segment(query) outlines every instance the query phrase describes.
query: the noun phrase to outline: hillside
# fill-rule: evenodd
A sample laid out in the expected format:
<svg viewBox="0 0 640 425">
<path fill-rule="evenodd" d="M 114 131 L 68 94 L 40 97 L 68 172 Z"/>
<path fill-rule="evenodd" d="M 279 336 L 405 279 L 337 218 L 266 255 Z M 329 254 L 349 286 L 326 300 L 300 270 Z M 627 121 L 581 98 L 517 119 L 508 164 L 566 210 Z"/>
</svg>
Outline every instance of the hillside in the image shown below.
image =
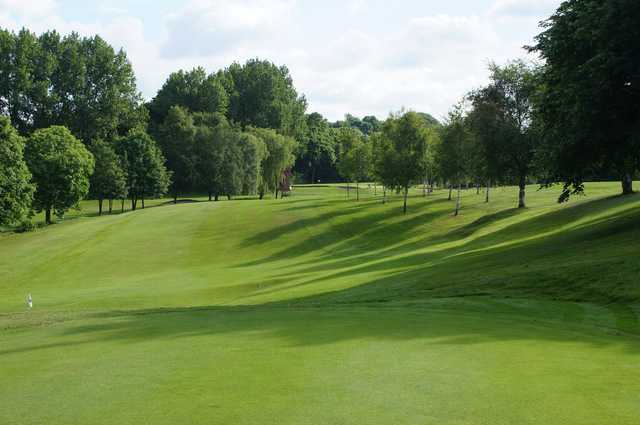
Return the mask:
<svg viewBox="0 0 640 425">
<path fill-rule="evenodd" d="M 17 423 L 177 423 L 188 414 L 194 422 L 241 423 L 510 423 L 633 423 L 640 413 L 636 396 L 640 388 L 640 370 L 637 366 L 640 288 L 640 196 L 616 197 L 617 184 L 588 184 L 586 196 L 558 206 L 556 190 L 540 191 L 530 186 L 527 210 L 515 210 L 516 189 L 497 188 L 489 205 L 473 190 L 464 191 L 461 217 L 452 217 L 453 204 L 443 190 L 425 198 L 416 190 L 409 202 L 409 213 L 403 217 L 399 198 L 385 205 L 365 188 L 362 201 L 347 200 L 345 190 L 337 186 L 296 188 L 291 198 L 276 200 L 244 200 L 167 205 L 119 215 L 94 217 L 91 202 L 78 217 L 29 234 L 0 234 L 0 399 L 0 423 L 10 423 L 27 404 L 32 415 Z M 33 293 L 34 310 L 25 312 L 25 294 Z"/>
</svg>

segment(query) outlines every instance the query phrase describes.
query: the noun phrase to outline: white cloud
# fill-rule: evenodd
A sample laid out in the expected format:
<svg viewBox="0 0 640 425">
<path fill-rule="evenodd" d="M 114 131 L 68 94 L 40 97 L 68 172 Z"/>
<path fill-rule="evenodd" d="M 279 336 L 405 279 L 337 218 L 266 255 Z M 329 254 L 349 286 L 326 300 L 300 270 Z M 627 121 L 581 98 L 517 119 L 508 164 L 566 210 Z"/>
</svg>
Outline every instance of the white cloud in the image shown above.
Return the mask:
<svg viewBox="0 0 640 425">
<path fill-rule="evenodd" d="M 58 6 L 56 0 L 0 0 L 0 14 L 14 16 L 22 19 L 24 18 L 45 17 L 55 12 Z"/>
<path fill-rule="evenodd" d="M 223 0 L 193 0 L 176 13 L 168 16 L 167 23 L 169 35 L 167 41 L 163 47 L 162 52 L 166 57 L 182 57 L 192 55 L 214 54 L 250 43 L 255 44 L 262 44 L 269 41 L 287 25 L 295 4 L 295 0 L 235 0 L 231 2 Z"/>
<path fill-rule="evenodd" d="M 547 16 L 555 10 L 559 6 L 560 2 L 559 0 L 496 0 L 490 10 L 490 14 L 498 16 L 531 17 L 540 17 Z"/>
</svg>

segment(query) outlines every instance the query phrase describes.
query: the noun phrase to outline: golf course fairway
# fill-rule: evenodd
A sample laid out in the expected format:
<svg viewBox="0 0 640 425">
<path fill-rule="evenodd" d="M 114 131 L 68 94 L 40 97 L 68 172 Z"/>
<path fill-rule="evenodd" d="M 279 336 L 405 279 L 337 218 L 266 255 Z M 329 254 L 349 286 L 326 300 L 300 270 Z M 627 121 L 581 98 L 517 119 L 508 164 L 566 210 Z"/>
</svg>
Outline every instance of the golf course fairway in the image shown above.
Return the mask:
<svg viewBox="0 0 640 425">
<path fill-rule="evenodd" d="M 590 183 L 585 196 L 557 205 L 558 190 L 528 187 L 527 209 L 516 209 L 517 188 L 494 188 L 489 204 L 474 188 L 463 191 L 461 216 L 455 217 L 445 189 L 425 197 L 417 187 L 410 196 L 408 213 L 403 215 L 400 197 L 393 196 L 383 205 L 380 189 L 361 185 L 359 202 L 341 186 L 300 186 L 287 199 L 240 199 L 231 201 L 166 204 L 159 200 L 144 210 L 97 217 L 93 201 L 60 223 L 28 233 L 0 233 L 0 424 L 576 424 L 638 424 L 640 413 L 640 196 L 617 196 L 617 183 Z M 29 311 L 24 300 L 30 292 L 34 305 Z"/>
</svg>

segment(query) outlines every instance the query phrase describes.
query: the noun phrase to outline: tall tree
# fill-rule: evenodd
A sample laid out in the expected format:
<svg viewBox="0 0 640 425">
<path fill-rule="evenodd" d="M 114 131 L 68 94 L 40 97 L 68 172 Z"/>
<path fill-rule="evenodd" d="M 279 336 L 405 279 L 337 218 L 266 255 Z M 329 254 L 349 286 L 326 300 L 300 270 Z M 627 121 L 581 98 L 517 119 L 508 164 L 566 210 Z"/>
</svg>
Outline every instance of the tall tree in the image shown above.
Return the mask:
<svg viewBox="0 0 640 425">
<path fill-rule="evenodd" d="M 357 139 L 342 156 L 339 165 L 340 172 L 351 181 L 355 181 L 356 185 L 356 200 L 359 201 L 359 184 L 370 176 L 372 168 L 372 152 L 371 145 L 362 139 Z"/>
<path fill-rule="evenodd" d="M 460 202 L 461 188 L 463 181 L 469 177 L 473 168 L 473 162 L 475 158 L 473 139 L 467 124 L 462 105 L 457 105 L 449 114 L 442 131 L 442 139 L 439 146 L 438 159 L 440 164 L 441 174 L 449 181 L 450 187 L 450 196 L 453 185 L 457 186 L 457 194 L 455 211 L 454 215 L 457 216 L 460 210 Z"/>
<path fill-rule="evenodd" d="M 335 144 L 335 136 L 326 119 L 320 113 L 313 113 L 306 116 L 306 131 L 304 136 L 300 142 L 298 152 L 296 164 L 296 171 L 303 173 L 310 183 L 315 183 L 320 179 L 326 180 L 334 177 L 334 167 L 336 159 Z"/>
<path fill-rule="evenodd" d="M 392 116 L 385 123 L 382 130 L 383 137 L 388 140 L 381 151 L 384 158 L 379 159 L 388 169 L 381 173 L 382 183 L 386 187 L 403 192 L 403 213 L 407 213 L 407 201 L 409 189 L 412 185 L 417 184 L 424 178 L 426 165 L 425 161 L 429 140 L 429 133 L 423 119 L 416 112 L 407 112 L 400 116 Z"/>
<path fill-rule="evenodd" d="M 144 131 L 139 130 L 131 132 L 117 141 L 117 150 L 123 160 L 124 169 L 127 179 L 127 191 L 131 200 L 132 210 L 136 210 L 139 199 L 144 209 L 146 198 L 159 197 L 165 194 L 170 184 L 171 174 L 165 167 L 165 159 L 155 141 Z"/>
<path fill-rule="evenodd" d="M 532 171 L 535 149 L 541 138 L 538 130 L 539 126 L 534 113 L 534 101 L 539 91 L 540 85 L 538 68 L 521 60 L 516 60 L 502 67 L 495 64 L 490 64 L 490 83 L 486 90 L 490 95 L 484 98 L 483 102 L 493 102 L 491 111 L 496 114 L 495 119 L 500 130 L 499 136 L 494 138 L 494 143 L 502 162 L 501 170 L 509 180 L 515 180 L 519 188 L 518 207 L 523 208 L 527 205 L 525 200 L 527 179 Z"/>
<path fill-rule="evenodd" d="M 266 152 L 262 162 L 261 169 L 262 175 L 260 183 L 259 192 L 260 199 L 263 198 L 266 192 L 273 192 L 277 199 L 279 184 L 286 170 L 290 168 L 295 162 L 295 155 L 296 143 L 294 139 L 282 135 L 271 129 L 255 128 L 249 128 L 248 131 L 263 141 L 266 148 Z"/>
<path fill-rule="evenodd" d="M 229 104 L 229 98 L 221 78 L 215 74 L 207 75 L 203 68 L 199 67 L 189 71 L 180 71 L 172 73 L 152 101 L 148 105 L 150 112 L 152 123 L 159 125 L 165 121 L 172 107 L 179 106 L 191 112 L 215 113 L 226 114 Z"/>
<path fill-rule="evenodd" d="M 127 189 L 126 185 L 127 181 L 121 162 L 120 158 L 110 144 L 100 139 L 95 139 L 89 147 L 95 161 L 95 168 L 90 180 L 90 195 L 97 199 L 99 215 L 102 215 L 103 209 L 103 200 L 108 200 L 109 213 L 112 213 L 113 199 L 124 199 L 127 195 Z"/>
<path fill-rule="evenodd" d="M 245 126 L 275 129 L 282 134 L 300 139 L 304 133 L 306 104 L 305 96 L 299 96 L 294 86 L 288 69 L 284 66 L 279 67 L 268 61 L 253 59 L 242 65 L 235 63 L 218 73 L 229 97 L 229 109 L 228 116 L 229 120 Z"/>
<path fill-rule="evenodd" d="M 195 142 L 196 128 L 193 117 L 188 110 L 180 106 L 171 106 L 165 119 L 160 126 L 157 138 L 158 142 L 167 161 L 167 168 L 172 172 L 172 181 L 170 189 L 174 199 L 176 204 L 180 193 L 184 193 L 193 189 L 197 177 L 196 172 Z"/>
<path fill-rule="evenodd" d="M 76 32 L 62 38 L 55 31 L 45 33 L 38 37 L 25 29 L 16 34 L 0 30 L 0 113 L 8 115 L 21 133 L 27 135 L 37 129 L 53 125 L 63 125 L 69 128 L 73 134 L 87 144 L 92 140 L 100 137 L 109 139 L 135 128 L 144 126 L 146 112 L 141 106 L 141 96 L 137 91 L 132 67 L 123 51 L 117 52 L 100 37 L 81 38 Z"/>
<path fill-rule="evenodd" d="M 78 139 L 74 137 L 67 128 L 60 126 L 53 126 L 48 128 L 36 130 L 29 139 L 25 151 L 26 160 L 36 185 L 36 189 L 33 206 L 37 212 L 45 211 L 45 220 L 47 224 L 51 224 L 51 213 L 53 210 L 58 217 L 62 217 L 68 209 L 77 205 L 87 194 L 89 190 L 89 178 L 94 168 L 94 160 L 92 155 Z"/>
<path fill-rule="evenodd" d="M 8 225 L 16 223 L 28 216 L 30 212 L 33 199 L 34 187 L 31 183 L 31 174 L 24 159 L 24 140 L 11 125 L 8 118 L 0 116 L 0 225 Z"/>
<path fill-rule="evenodd" d="M 543 32 L 536 37 L 537 44 L 530 49 L 539 53 L 546 63 L 543 74 L 544 89 L 539 106 L 545 132 L 544 156 L 548 171 L 548 182 L 564 181 L 564 190 L 559 201 L 567 200 L 571 194 L 584 191 L 584 179 L 606 175 L 610 169 L 620 178 L 623 194 L 633 193 L 632 183 L 634 174 L 640 167 L 640 47 L 640 2 L 633 0 L 569 0 L 563 2 L 554 14 L 542 24 Z"/>
</svg>

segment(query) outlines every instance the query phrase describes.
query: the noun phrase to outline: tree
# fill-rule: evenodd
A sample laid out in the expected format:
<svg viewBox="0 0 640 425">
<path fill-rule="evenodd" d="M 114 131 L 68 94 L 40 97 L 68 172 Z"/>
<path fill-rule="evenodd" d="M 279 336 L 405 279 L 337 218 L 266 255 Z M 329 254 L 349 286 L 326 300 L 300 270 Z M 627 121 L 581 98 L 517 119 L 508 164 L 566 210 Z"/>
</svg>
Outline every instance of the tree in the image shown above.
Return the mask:
<svg viewBox="0 0 640 425">
<path fill-rule="evenodd" d="M 203 68 L 199 67 L 187 72 L 182 70 L 172 73 L 152 101 L 148 105 L 150 112 L 152 123 L 159 125 L 164 122 L 173 107 L 179 106 L 193 113 L 197 112 L 226 114 L 229 106 L 229 98 L 220 77 L 214 74 L 208 75 Z"/>
<path fill-rule="evenodd" d="M 462 105 L 457 105 L 449 114 L 447 121 L 443 127 L 441 143 L 437 154 L 440 165 L 440 174 L 449 181 L 450 186 L 449 195 L 449 199 L 451 199 L 451 191 L 453 184 L 457 184 L 457 196 L 454 216 L 459 215 L 461 187 L 462 183 L 469 175 L 473 165 L 475 146 L 465 118 Z"/>
<path fill-rule="evenodd" d="M 307 116 L 306 123 L 306 132 L 299 145 L 299 151 L 297 155 L 296 170 L 305 174 L 309 182 L 316 183 L 320 177 L 324 180 L 332 178 L 335 172 L 334 165 L 336 160 L 335 143 L 334 133 L 330 127 L 326 119 L 319 113 L 312 113 Z"/>
<path fill-rule="evenodd" d="M 508 180 L 515 180 L 519 187 L 518 207 L 523 208 L 527 205 L 525 200 L 527 179 L 532 170 L 536 147 L 540 139 L 539 126 L 534 111 L 534 101 L 540 88 L 538 68 L 518 59 L 502 67 L 495 64 L 489 66 L 491 83 L 482 91 L 472 97 L 475 105 L 484 116 L 480 118 L 475 115 L 473 121 L 477 126 L 487 126 L 479 129 L 480 141 L 484 147 L 485 159 L 493 163 L 495 159 L 488 156 L 494 155 L 499 165 L 490 164 Z M 487 141 L 487 131 L 492 139 Z M 485 122 L 478 123 L 479 119 Z"/>
<path fill-rule="evenodd" d="M 370 176 L 372 168 L 372 154 L 371 145 L 365 142 L 362 138 L 357 138 L 353 142 L 342 155 L 338 165 L 341 174 L 346 177 L 349 181 L 356 181 L 356 200 L 359 200 L 359 183 Z"/>
<path fill-rule="evenodd" d="M 266 156 L 267 152 L 266 144 L 259 138 L 252 134 L 243 132 L 237 134 L 237 140 L 233 143 L 238 143 L 241 149 L 242 157 L 243 174 L 242 179 L 242 189 L 241 193 L 244 195 L 254 195 L 258 190 L 262 176 L 261 170 L 263 161 Z"/>
<path fill-rule="evenodd" d="M 103 207 L 103 200 L 107 199 L 109 204 L 109 213 L 112 213 L 113 199 L 124 199 L 127 195 L 127 180 L 120 159 L 110 144 L 100 139 L 96 139 L 90 144 L 89 149 L 93 155 L 95 162 L 95 168 L 90 180 L 90 194 L 98 200 L 99 211 L 99 215 L 102 215 Z"/>
<path fill-rule="evenodd" d="M 111 46 L 98 36 L 83 38 L 75 33 L 62 37 L 54 31 L 44 33 L 38 37 L 24 28 L 17 34 L 0 30 L 0 113 L 10 116 L 13 123 L 23 135 L 30 135 L 34 130 L 54 125 L 64 125 L 77 137 L 87 143 L 96 138 L 110 139 L 118 135 L 124 134 L 131 129 L 143 126 L 146 119 L 145 109 L 141 107 L 141 96 L 137 91 L 132 67 L 123 51 L 115 52 Z"/>
<path fill-rule="evenodd" d="M 117 150 L 123 160 L 124 169 L 127 179 L 127 191 L 131 200 L 132 210 L 136 210 L 138 199 L 142 204 L 143 209 L 145 206 L 145 198 L 154 197 L 159 197 L 165 194 L 170 184 L 171 174 L 165 167 L 165 159 L 155 141 L 144 131 L 136 130 L 121 138 L 117 142 Z"/>
<path fill-rule="evenodd" d="M 196 129 L 193 117 L 188 110 L 180 106 L 172 106 L 169 110 L 164 121 L 160 126 L 157 139 L 164 155 L 167 161 L 167 168 L 172 172 L 172 181 L 170 189 L 176 204 L 179 195 L 192 189 L 196 179 L 196 161 L 194 148 Z"/>
<path fill-rule="evenodd" d="M 363 141 L 363 134 L 356 128 L 344 126 L 338 129 L 336 133 L 337 161 L 337 167 L 341 177 L 347 182 L 347 197 L 350 197 L 350 183 L 352 180 L 355 170 L 354 160 L 353 155 L 349 154 L 355 146 Z"/>
<path fill-rule="evenodd" d="M 623 195 L 633 193 L 632 182 L 634 174 L 640 167 L 640 42 L 640 2 L 633 0 L 571 0 L 563 2 L 554 14 L 542 24 L 543 32 L 536 37 L 537 44 L 529 49 L 539 54 L 546 62 L 542 75 L 544 89 L 538 106 L 546 141 L 541 149 L 547 172 L 547 182 L 564 181 L 564 189 L 559 201 L 566 201 L 571 194 L 584 192 L 584 179 L 609 175 L 613 171 L 621 182 Z"/>
<path fill-rule="evenodd" d="M 385 168 L 382 172 L 378 171 L 382 184 L 386 187 L 403 192 L 403 214 L 407 213 L 407 200 L 409 188 L 413 185 L 419 183 L 424 178 L 426 165 L 425 161 L 429 140 L 429 133 L 423 119 L 416 112 L 407 112 L 400 116 L 392 116 L 383 124 L 382 137 L 388 141 L 382 144 L 382 148 L 378 147 L 378 153 L 384 156 L 378 159 Z"/>
<path fill-rule="evenodd" d="M 295 156 L 296 142 L 292 138 L 284 136 L 271 129 L 257 128 L 248 128 L 247 131 L 262 140 L 266 148 L 266 152 L 261 165 L 261 171 L 262 175 L 259 188 L 259 195 L 262 200 L 266 192 L 274 192 L 276 199 L 278 194 L 279 184 L 285 171 L 291 167 L 295 161 Z"/>
<path fill-rule="evenodd" d="M 218 127 L 200 126 L 197 127 L 195 148 L 197 153 L 197 163 L 196 163 L 199 179 L 199 186 L 208 193 L 209 202 L 214 197 L 216 202 L 223 190 L 222 177 L 222 166 L 224 145 L 221 140 L 223 131 L 222 126 Z"/>
<path fill-rule="evenodd" d="M 472 104 L 472 108 L 467 118 L 467 122 L 472 133 L 477 147 L 478 158 L 475 165 L 476 173 L 480 178 L 484 178 L 486 185 L 485 202 L 489 202 L 491 184 L 499 182 L 508 173 L 504 170 L 508 167 L 508 159 L 504 154 L 502 147 L 509 135 L 509 125 L 503 118 L 501 111 L 500 93 L 495 86 L 489 86 L 471 93 L 468 97 Z"/>
<path fill-rule="evenodd" d="M 79 201 L 85 197 L 89 190 L 89 178 L 94 168 L 94 160 L 92 155 L 77 138 L 75 138 L 67 128 L 60 126 L 53 126 L 45 129 L 36 130 L 29 139 L 25 151 L 25 156 L 29 169 L 32 173 L 36 188 L 33 207 L 37 212 L 45 211 L 45 220 L 47 224 L 51 224 L 51 211 L 53 210 L 58 217 L 62 217 L 67 210 L 77 205 Z"/>
<path fill-rule="evenodd" d="M 8 118 L 0 116 L 0 225 L 10 225 L 18 222 L 27 216 L 30 212 L 33 199 L 34 187 L 31 183 L 31 174 L 24 159 L 24 140 L 11 125 Z"/>
<path fill-rule="evenodd" d="M 235 63 L 217 74 L 229 95 L 229 107 L 228 116 L 229 120 L 240 124 L 244 127 L 249 126 L 274 129 L 284 135 L 299 138 L 304 134 L 306 102 L 305 96 L 299 96 L 294 86 L 288 69 L 284 66 L 279 67 L 268 61 L 253 59 L 242 65 Z"/>
</svg>

